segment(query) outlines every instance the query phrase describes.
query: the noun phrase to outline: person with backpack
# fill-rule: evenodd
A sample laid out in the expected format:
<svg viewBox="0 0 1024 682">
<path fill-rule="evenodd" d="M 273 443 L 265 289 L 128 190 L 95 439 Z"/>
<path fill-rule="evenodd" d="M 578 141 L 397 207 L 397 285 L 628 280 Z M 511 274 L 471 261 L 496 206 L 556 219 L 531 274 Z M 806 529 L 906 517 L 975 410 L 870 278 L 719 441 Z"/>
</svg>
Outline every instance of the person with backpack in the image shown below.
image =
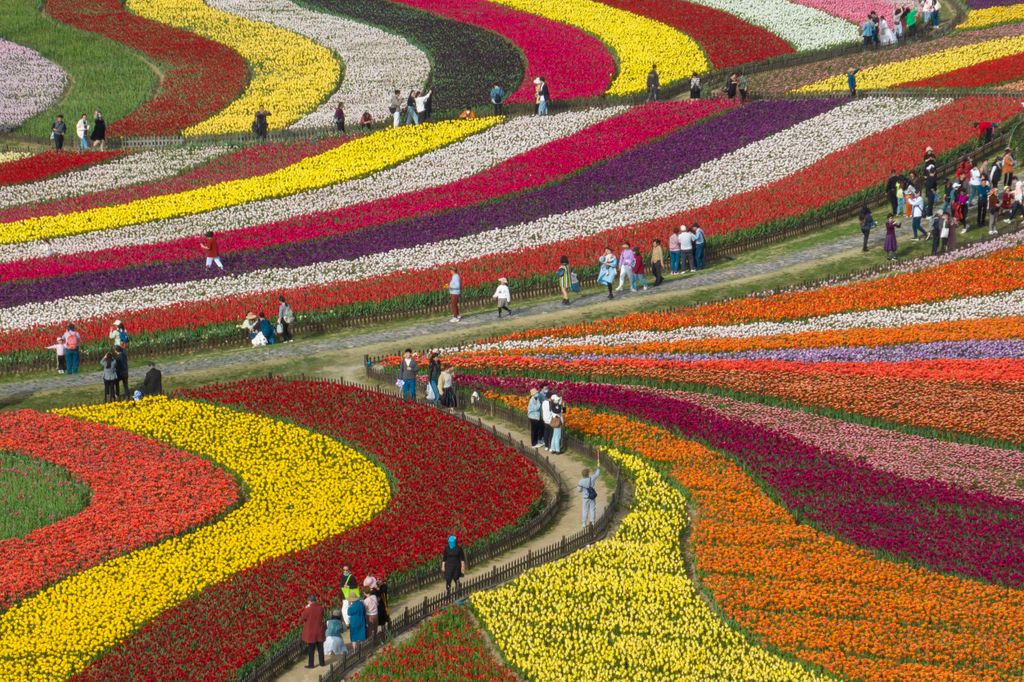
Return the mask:
<svg viewBox="0 0 1024 682">
<path fill-rule="evenodd" d="M 582 524 L 583 528 L 596 523 L 596 502 L 597 494 L 595 486 L 600 473 L 600 467 L 598 466 L 591 475 L 588 468 L 583 469 L 582 476 L 577 486 L 581 493 L 582 503 Z"/>
<path fill-rule="evenodd" d="M 282 295 L 279 298 L 279 305 L 277 325 L 279 329 L 283 342 L 291 342 L 294 338 L 290 330 L 295 318 L 293 310 Z"/>
<path fill-rule="evenodd" d="M 79 369 L 80 353 L 81 335 L 76 329 L 74 324 L 69 324 L 65 333 L 62 338 L 64 342 L 67 370 L 67 374 L 77 374 Z"/>
<path fill-rule="evenodd" d="M 452 584 L 454 581 L 456 593 L 460 588 L 460 579 L 464 576 L 466 568 L 466 561 L 465 554 L 461 546 L 458 545 L 456 535 L 451 535 L 448 539 L 446 547 L 444 549 L 441 564 L 441 571 L 444 577 L 446 586 L 446 595 L 450 598 L 452 589 Z"/>
<path fill-rule="evenodd" d="M 113 322 L 108 336 L 111 342 L 111 347 L 119 345 L 127 350 L 130 343 L 130 337 L 122 321 L 118 319 Z"/>
</svg>

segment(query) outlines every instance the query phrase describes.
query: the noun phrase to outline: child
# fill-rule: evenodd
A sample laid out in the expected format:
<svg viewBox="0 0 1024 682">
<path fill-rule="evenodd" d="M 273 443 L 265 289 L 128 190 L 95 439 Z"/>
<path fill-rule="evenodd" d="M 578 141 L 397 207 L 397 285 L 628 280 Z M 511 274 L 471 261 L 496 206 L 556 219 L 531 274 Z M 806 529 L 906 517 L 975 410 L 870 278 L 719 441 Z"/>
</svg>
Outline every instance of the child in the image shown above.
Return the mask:
<svg viewBox="0 0 1024 682">
<path fill-rule="evenodd" d="M 66 362 L 64 338 L 62 337 L 58 337 L 56 343 L 46 348 L 55 350 L 57 359 L 58 374 L 65 374 L 66 370 Z"/>
<path fill-rule="evenodd" d="M 341 637 L 342 628 L 341 609 L 334 609 L 326 624 L 325 654 L 330 655 L 342 655 L 346 649 Z"/>
<path fill-rule="evenodd" d="M 503 310 L 507 312 L 508 316 L 512 316 L 512 312 L 508 307 L 511 297 L 507 278 L 502 277 L 498 279 L 499 284 L 492 298 L 497 299 L 498 311 L 498 318 L 501 319 Z"/>
</svg>

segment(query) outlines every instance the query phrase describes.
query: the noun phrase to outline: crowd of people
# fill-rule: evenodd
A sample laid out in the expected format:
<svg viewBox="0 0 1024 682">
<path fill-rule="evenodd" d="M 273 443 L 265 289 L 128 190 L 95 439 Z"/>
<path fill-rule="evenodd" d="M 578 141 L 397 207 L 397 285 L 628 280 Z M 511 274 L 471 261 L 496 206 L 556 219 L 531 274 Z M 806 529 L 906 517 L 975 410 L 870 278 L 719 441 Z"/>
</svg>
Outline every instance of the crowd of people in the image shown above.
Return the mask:
<svg viewBox="0 0 1024 682">
<path fill-rule="evenodd" d="M 105 152 L 106 144 L 106 123 L 101 111 L 95 111 L 92 123 L 89 122 L 87 115 L 83 113 L 76 124 L 75 132 L 79 142 L 78 152 L 88 151 L 91 147 Z M 68 128 L 63 114 L 58 114 L 51 124 L 50 139 L 58 152 L 63 150 Z"/>
<path fill-rule="evenodd" d="M 163 394 L 162 373 L 152 361 L 148 363 L 148 370 L 141 385 L 133 393 L 129 387 L 129 375 L 128 352 L 130 345 L 130 336 L 123 322 L 119 319 L 113 321 L 108 335 L 109 347 L 103 354 L 99 362 L 104 389 L 104 402 L 108 402 L 133 399 L 137 401 L 145 397 Z M 78 375 L 80 366 L 82 337 L 79 329 L 73 324 L 68 324 L 64 333 L 56 339 L 55 343 L 46 348 L 55 351 L 57 374 Z"/>
<path fill-rule="evenodd" d="M 880 15 L 872 9 L 861 26 L 861 35 L 865 49 L 872 49 L 882 46 L 894 45 L 906 39 L 912 38 L 922 32 L 939 26 L 941 5 L 939 0 L 926 0 L 919 2 L 915 1 L 910 4 L 895 7 L 891 24 L 884 15 Z"/>
<path fill-rule="evenodd" d="M 325 655 L 336 656 L 357 652 L 361 646 L 370 645 L 387 636 L 390 623 L 388 591 L 386 580 L 367 575 L 360 584 L 356 578 L 349 563 L 345 563 L 340 588 L 340 603 L 326 615 L 324 608 L 315 594 L 310 594 L 299 618 L 302 642 L 307 646 L 307 668 L 314 668 L 314 654 L 318 655 L 319 666 L 325 666 Z M 348 632 L 348 644 L 344 640 L 342 634 Z"/>
</svg>

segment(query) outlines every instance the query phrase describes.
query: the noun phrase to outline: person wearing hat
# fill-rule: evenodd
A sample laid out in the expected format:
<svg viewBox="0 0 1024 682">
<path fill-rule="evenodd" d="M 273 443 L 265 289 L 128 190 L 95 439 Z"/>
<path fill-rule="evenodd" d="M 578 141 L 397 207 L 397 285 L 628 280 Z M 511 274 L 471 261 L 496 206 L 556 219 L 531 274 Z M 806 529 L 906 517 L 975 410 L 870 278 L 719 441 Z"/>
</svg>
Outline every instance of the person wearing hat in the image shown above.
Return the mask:
<svg viewBox="0 0 1024 682">
<path fill-rule="evenodd" d="M 508 316 L 512 316 L 512 312 L 508 307 L 511 297 L 507 278 L 501 276 L 498 280 L 498 285 L 495 292 L 491 297 L 497 299 L 498 313 L 498 318 L 501 319 L 503 310 L 507 312 Z"/>
<path fill-rule="evenodd" d="M 377 584 L 375 578 L 371 576 L 367 576 L 363 582 L 363 588 L 364 596 L 362 601 L 365 609 L 366 629 L 366 637 L 371 641 L 375 640 L 379 621 L 378 617 L 379 611 L 379 604 L 378 597 L 373 592 Z"/>
<path fill-rule="evenodd" d="M 345 651 L 345 646 L 341 637 L 342 629 L 342 611 L 339 607 L 332 610 L 330 617 L 326 622 L 324 649 L 325 655 L 334 656 L 342 655 Z"/>
<path fill-rule="evenodd" d="M 454 581 L 456 593 L 460 588 L 460 579 L 464 576 L 466 568 L 466 561 L 465 554 L 461 546 L 458 545 L 456 536 L 452 535 L 448 538 L 446 547 L 444 549 L 441 564 L 441 571 L 444 577 L 446 585 L 446 595 L 450 598 L 452 590 L 452 584 Z"/>
<path fill-rule="evenodd" d="M 366 614 L 364 602 L 360 599 L 358 594 L 350 594 L 347 599 L 346 611 L 349 623 L 349 638 L 353 653 L 358 650 L 359 646 L 367 639 L 367 633 Z"/>
<path fill-rule="evenodd" d="M 250 340 L 254 338 L 258 332 L 258 315 L 254 312 L 249 311 L 245 317 L 239 327 L 247 332 Z"/>
<path fill-rule="evenodd" d="M 856 98 L 856 89 L 857 85 L 856 76 L 860 69 L 851 67 L 847 71 L 847 76 L 848 86 L 851 98 Z"/>
<path fill-rule="evenodd" d="M 316 595 L 310 594 L 300 617 L 300 623 L 302 627 L 301 640 L 307 644 L 308 663 L 305 667 L 310 669 L 314 668 L 314 650 L 318 653 L 320 667 L 324 665 L 324 645 L 325 639 L 324 616 L 323 608 L 319 603 Z"/>
</svg>

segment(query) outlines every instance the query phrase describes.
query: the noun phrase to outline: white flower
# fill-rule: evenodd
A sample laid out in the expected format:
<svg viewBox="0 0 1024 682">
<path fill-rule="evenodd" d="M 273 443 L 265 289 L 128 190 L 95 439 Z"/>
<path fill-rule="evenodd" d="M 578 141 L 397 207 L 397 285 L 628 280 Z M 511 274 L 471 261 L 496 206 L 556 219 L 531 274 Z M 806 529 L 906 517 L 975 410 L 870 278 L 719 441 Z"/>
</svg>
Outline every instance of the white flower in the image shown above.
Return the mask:
<svg viewBox="0 0 1024 682">
<path fill-rule="evenodd" d="M 68 82 L 68 76 L 61 68 L 33 50 L 0 38 L 0 132 L 12 130 L 36 114 L 44 110 L 62 94 Z"/>
</svg>

